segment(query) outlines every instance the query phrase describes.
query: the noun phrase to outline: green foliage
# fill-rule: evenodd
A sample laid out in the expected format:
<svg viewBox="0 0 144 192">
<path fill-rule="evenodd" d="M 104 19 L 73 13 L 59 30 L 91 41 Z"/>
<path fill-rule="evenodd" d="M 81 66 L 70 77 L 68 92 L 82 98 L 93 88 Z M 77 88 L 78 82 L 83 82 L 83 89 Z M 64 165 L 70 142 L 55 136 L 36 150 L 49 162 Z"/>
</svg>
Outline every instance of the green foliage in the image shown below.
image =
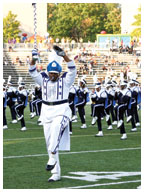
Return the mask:
<svg viewBox="0 0 144 192">
<path fill-rule="evenodd" d="M 121 12 L 120 8 L 115 8 L 109 12 L 107 16 L 107 19 L 105 21 L 105 27 L 106 31 L 108 31 L 113 34 L 117 34 L 121 33 L 121 26 L 120 28 L 121 20 Z"/>
<path fill-rule="evenodd" d="M 138 14 L 134 16 L 135 20 L 135 22 L 131 25 L 136 26 L 136 29 L 133 30 L 131 34 L 131 35 L 139 38 L 140 36 L 141 38 L 141 8 L 142 7 L 138 8 L 138 12 L 140 12 Z"/>
<path fill-rule="evenodd" d="M 93 3 L 62 3 L 57 5 L 53 4 L 48 4 L 48 31 L 51 37 L 52 36 L 55 40 L 57 37 L 60 39 L 63 37 L 73 39 L 77 41 L 81 38 L 85 41 L 95 41 L 97 33 L 99 35 L 102 30 L 106 30 L 108 34 L 109 33 L 119 33 L 120 29 L 120 13 L 119 4 L 115 4 Z M 111 20 L 111 15 L 113 15 L 114 13 L 114 23 L 112 18 Z M 119 17 L 116 16 L 119 14 Z M 108 27 L 111 26 L 110 28 Z"/>
<path fill-rule="evenodd" d="M 17 38 L 19 33 L 21 32 L 19 28 L 20 26 L 20 22 L 17 20 L 16 19 L 17 15 L 13 14 L 10 10 L 8 14 L 3 20 L 3 36 L 4 42 L 6 42 L 10 39 Z"/>
</svg>

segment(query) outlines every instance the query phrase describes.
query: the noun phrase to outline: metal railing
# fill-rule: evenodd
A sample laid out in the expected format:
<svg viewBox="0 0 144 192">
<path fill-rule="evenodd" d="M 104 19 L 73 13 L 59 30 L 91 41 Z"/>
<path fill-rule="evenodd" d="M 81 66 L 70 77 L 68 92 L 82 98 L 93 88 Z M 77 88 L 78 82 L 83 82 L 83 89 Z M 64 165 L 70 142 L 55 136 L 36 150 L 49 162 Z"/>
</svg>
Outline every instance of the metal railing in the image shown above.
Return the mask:
<svg viewBox="0 0 144 192">
<path fill-rule="evenodd" d="M 97 42 L 94 43 L 55 43 L 53 44 L 58 44 L 60 46 L 65 49 L 69 48 L 70 49 L 78 49 L 76 48 L 80 49 L 83 48 L 90 49 L 105 50 L 109 50 L 113 47 L 110 45 L 106 47 L 105 48 L 105 43 L 98 44 Z M 34 48 L 34 44 L 32 43 L 26 42 L 28 43 L 17 43 L 13 44 L 5 43 L 3 45 L 4 50 L 9 50 L 10 46 L 13 50 L 22 49 L 28 50 L 26 49 L 32 49 Z M 40 49 L 50 49 L 52 48 L 52 44 L 50 43 L 46 43 L 42 42 L 44 43 L 38 43 L 37 45 L 39 50 Z M 139 46 L 137 46 L 133 49 L 140 50 L 141 50 L 141 47 Z M 118 47 L 117 48 L 118 50 Z"/>
</svg>

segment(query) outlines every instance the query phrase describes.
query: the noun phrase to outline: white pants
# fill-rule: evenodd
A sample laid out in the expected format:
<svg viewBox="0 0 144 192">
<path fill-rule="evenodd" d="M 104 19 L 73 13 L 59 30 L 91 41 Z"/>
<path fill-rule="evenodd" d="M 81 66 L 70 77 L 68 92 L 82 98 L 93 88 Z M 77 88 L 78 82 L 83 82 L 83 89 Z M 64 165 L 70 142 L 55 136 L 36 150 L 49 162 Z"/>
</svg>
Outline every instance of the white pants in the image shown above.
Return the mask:
<svg viewBox="0 0 144 192">
<path fill-rule="evenodd" d="M 60 168 L 59 155 L 58 153 L 60 141 L 62 136 L 64 132 L 66 127 L 68 126 L 69 122 L 69 118 L 64 116 L 57 116 L 50 122 L 44 123 L 43 128 L 44 126 L 44 133 L 46 144 L 47 149 L 49 157 L 50 158 L 51 153 L 55 154 L 56 156 L 56 160 L 57 162 L 54 168 L 51 172 L 52 174 L 56 173 L 60 175 Z"/>
</svg>

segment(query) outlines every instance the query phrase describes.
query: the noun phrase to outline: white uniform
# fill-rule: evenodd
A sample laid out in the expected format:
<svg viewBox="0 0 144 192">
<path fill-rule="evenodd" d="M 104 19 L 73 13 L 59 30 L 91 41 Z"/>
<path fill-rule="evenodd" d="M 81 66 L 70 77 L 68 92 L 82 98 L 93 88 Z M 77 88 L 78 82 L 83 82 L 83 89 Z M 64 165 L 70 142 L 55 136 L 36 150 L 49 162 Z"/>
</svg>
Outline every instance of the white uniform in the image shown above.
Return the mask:
<svg viewBox="0 0 144 192">
<path fill-rule="evenodd" d="M 76 75 L 76 69 L 75 65 L 73 61 L 69 61 L 71 62 L 67 62 L 68 68 L 68 72 L 64 73 L 58 80 L 54 82 L 50 81 L 48 75 L 44 72 L 41 73 L 37 72 L 36 67 L 35 65 L 29 67 L 29 71 L 31 76 L 37 84 L 39 84 L 42 88 L 42 99 L 43 101 L 41 110 L 41 114 L 44 130 L 44 132 L 47 148 L 50 157 L 51 152 L 56 153 L 57 159 L 57 163 L 55 167 L 51 172 L 60 174 L 60 169 L 58 155 L 58 150 L 70 150 L 70 142 L 69 129 L 68 124 L 69 126 L 69 120 L 71 117 L 71 109 L 69 108 L 69 104 L 67 100 L 68 100 L 69 90 L 72 84 L 74 83 Z M 64 101 L 64 103 L 62 104 L 56 104 L 56 102 L 61 102 Z M 56 105 L 51 105 L 54 103 Z M 48 104 L 46 103 L 49 102 Z"/>
</svg>

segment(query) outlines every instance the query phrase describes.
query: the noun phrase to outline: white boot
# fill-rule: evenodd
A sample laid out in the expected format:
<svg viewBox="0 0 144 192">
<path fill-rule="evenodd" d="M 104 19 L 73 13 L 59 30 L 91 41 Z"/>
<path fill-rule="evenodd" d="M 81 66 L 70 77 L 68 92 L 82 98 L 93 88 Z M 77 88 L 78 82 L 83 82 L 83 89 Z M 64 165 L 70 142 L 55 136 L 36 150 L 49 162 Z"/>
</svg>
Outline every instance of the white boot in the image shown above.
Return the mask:
<svg viewBox="0 0 144 192">
<path fill-rule="evenodd" d="M 87 128 L 86 124 L 84 124 L 80 127 L 83 129 Z"/>
<path fill-rule="evenodd" d="M 96 122 L 98 118 L 97 117 L 96 115 L 95 118 L 94 116 L 91 123 L 93 126 Z"/>
<path fill-rule="evenodd" d="M 19 130 L 24 131 L 28 130 L 27 129 L 26 127 L 23 127 Z"/>
<path fill-rule="evenodd" d="M 117 126 L 117 128 L 120 128 L 123 122 L 123 120 L 119 120 Z"/>
<path fill-rule="evenodd" d="M 31 115 L 31 119 L 35 117 L 36 115 L 36 113 L 34 111 Z"/>
<path fill-rule="evenodd" d="M 136 127 L 141 125 L 140 124 L 138 121 L 136 124 Z"/>
<path fill-rule="evenodd" d="M 22 114 L 19 118 L 18 116 L 18 121 L 20 121 L 23 117 L 23 116 Z"/>
<path fill-rule="evenodd" d="M 97 134 L 94 136 L 101 137 L 103 136 L 103 132 L 101 131 L 99 131 L 98 134 Z"/>
<path fill-rule="evenodd" d="M 112 125 L 109 125 L 107 129 L 108 130 L 112 130 L 113 129 Z"/>
<path fill-rule="evenodd" d="M 110 117 L 110 115 L 106 115 L 106 121 L 108 121 Z"/>
<path fill-rule="evenodd" d="M 52 154 L 52 152 L 49 157 L 48 164 L 47 162 L 46 170 L 48 171 L 52 170 L 55 166 L 57 162 L 56 159 L 56 154 Z"/>
<path fill-rule="evenodd" d="M 124 133 L 121 138 L 121 140 L 123 140 L 127 139 L 127 137 L 126 133 Z"/>
<path fill-rule="evenodd" d="M 60 175 L 58 174 L 52 174 L 52 175 L 48 180 L 48 182 L 53 182 L 61 180 L 60 179 Z"/>
<path fill-rule="evenodd" d="M 17 123 L 17 122 L 16 118 L 15 120 L 12 120 L 13 125 L 14 124 Z"/>
<path fill-rule="evenodd" d="M 131 130 L 132 132 L 136 132 L 137 130 L 137 128 L 132 128 Z"/>
<path fill-rule="evenodd" d="M 127 121 L 125 122 L 129 123 L 132 118 L 131 114 L 130 116 L 127 117 Z"/>
<path fill-rule="evenodd" d="M 56 163 L 54 167 L 51 171 L 52 176 L 47 180 L 50 182 L 56 181 L 60 180 L 61 172 L 59 158 L 58 150 L 54 157 L 56 162 Z M 50 156 L 51 156 L 51 155 L 49 152 Z"/>
<path fill-rule="evenodd" d="M 9 126 L 5 125 L 4 124 L 3 129 L 8 129 L 8 127 Z"/>
<path fill-rule="evenodd" d="M 115 121 L 111 124 L 113 125 L 117 125 L 117 121 Z"/>
</svg>

